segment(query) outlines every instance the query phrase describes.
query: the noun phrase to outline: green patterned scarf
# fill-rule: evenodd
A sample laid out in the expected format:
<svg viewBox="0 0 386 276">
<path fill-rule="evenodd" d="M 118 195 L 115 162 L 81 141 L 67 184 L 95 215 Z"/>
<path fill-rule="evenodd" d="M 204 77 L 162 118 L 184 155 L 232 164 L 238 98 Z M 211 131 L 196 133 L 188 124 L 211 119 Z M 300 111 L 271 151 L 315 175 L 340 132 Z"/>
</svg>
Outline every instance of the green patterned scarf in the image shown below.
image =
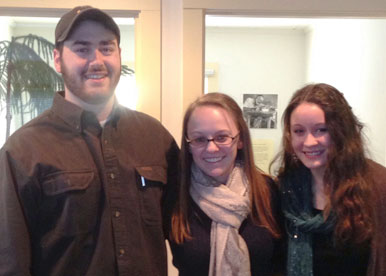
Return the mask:
<svg viewBox="0 0 386 276">
<path fill-rule="evenodd" d="M 313 260 L 312 233 L 327 233 L 332 231 L 334 226 L 334 216 L 332 215 L 325 221 L 321 213 L 314 216 L 312 200 L 313 199 L 311 173 L 307 168 L 302 168 L 285 176 L 280 179 L 283 212 L 286 219 L 286 227 L 288 238 L 287 276 L 313 276 Z"/>
</svg>

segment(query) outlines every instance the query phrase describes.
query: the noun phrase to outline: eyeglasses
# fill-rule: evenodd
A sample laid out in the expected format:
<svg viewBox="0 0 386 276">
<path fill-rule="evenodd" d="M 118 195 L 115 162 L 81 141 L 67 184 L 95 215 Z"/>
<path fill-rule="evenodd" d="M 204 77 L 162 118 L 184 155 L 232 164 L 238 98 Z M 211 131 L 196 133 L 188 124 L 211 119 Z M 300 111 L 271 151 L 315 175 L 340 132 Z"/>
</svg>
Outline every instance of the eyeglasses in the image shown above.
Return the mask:
<svg viewBox="0 0 386 276">
<path fill-rule="evenodd" d="M 211 139 L 209 139 L 205 137 L 199 137 L 192 139 L 190 139 L 186 138 L 187 144 L 188 142 L 190 146 L 198 148 L 205 147 L 207 146 L 209 142 L 213 142 L 219 147 L 230 145 L 239 135 L 239 133 L 232 137 L 228 135 L 224 134 L 217 135 L 215 136 Z"/>
</svg>

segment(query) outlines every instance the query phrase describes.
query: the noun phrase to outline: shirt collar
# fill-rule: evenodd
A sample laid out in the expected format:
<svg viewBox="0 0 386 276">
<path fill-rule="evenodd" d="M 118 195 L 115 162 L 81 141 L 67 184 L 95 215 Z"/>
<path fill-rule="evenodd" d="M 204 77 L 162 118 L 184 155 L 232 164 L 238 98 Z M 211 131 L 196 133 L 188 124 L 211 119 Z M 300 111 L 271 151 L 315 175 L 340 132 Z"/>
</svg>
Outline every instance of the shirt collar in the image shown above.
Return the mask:
<svg viewBox="0 0 386 276">
<path fill-rule="evenodd" d="M 96 117 L 92 112 L 86 111 L 80 107 L 68 101 L 64 97 L 64 90 L 56 93 L 53 100 L 52 111 L 57 115 L 64 121 L 73 128 L 77 131 L 80 132 L 90 124 L 94 124 L 96 121 L 99 126 L 99 121 L 98 123 Z M 120 112 L 119 103 L 115 100 L 113 109 L 111 115 L 110 115 L 107 123 L 111 121 L 115 125 L 119 117 Z"/>
</svg>

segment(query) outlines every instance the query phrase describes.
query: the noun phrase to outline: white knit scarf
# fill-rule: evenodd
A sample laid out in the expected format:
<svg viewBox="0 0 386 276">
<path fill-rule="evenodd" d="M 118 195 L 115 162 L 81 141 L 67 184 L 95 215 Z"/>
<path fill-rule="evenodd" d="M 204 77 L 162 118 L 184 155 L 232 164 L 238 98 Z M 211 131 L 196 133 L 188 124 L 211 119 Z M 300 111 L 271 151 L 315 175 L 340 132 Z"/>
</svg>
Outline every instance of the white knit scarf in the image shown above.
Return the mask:
<svg viewBox="0 0 386 276">
<path fill-rule="evenodd" d="M 212 178 L 206 175 L 193 163 L 190 192 L 193 199 L 205 214 L 212 220 L 210 242 L 211 249 L 210 258 L 209 276 L 238 276 L 251 275 L 249 254 L 247 246 L 244 240 L 239 233 L 239 228 L 250 212 L 250 206 L 248 182 L 241 165 L 236 164 L 230 175 L 226 184 L 219 183 Z"/>
</svg>

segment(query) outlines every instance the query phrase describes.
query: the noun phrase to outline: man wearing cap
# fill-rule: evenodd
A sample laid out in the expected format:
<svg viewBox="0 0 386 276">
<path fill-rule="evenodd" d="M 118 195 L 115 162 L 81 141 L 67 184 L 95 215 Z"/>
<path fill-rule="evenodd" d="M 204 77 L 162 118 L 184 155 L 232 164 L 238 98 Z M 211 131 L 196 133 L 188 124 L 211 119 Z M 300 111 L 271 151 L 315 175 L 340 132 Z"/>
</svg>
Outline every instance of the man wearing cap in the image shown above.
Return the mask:
<svg viewBox="0 0 386 276">
<path fill-rule="evenodd" d="M 119 80 L 121 67 L 120 48 L 120 30 L 110 16 L 100 10 L 87 6 L 75 8 L 63 16 L 56 27 L 54 58 L 55 67 L 63 76 L 66 91 L 56 93 L 51 108 L 22 127 L 11 136 L 0 151 L 0 275 L 62 275 L 66 276 L 87 275 L 167 275 L 166 252 L 162 219 L 168 203 L 172 202 L 176 183 L 178 149 L 174 140 L 158 121 L 144 114 L 127 109 L 118 104 L 114 96 L 114 90 Z"/>
</svg>

